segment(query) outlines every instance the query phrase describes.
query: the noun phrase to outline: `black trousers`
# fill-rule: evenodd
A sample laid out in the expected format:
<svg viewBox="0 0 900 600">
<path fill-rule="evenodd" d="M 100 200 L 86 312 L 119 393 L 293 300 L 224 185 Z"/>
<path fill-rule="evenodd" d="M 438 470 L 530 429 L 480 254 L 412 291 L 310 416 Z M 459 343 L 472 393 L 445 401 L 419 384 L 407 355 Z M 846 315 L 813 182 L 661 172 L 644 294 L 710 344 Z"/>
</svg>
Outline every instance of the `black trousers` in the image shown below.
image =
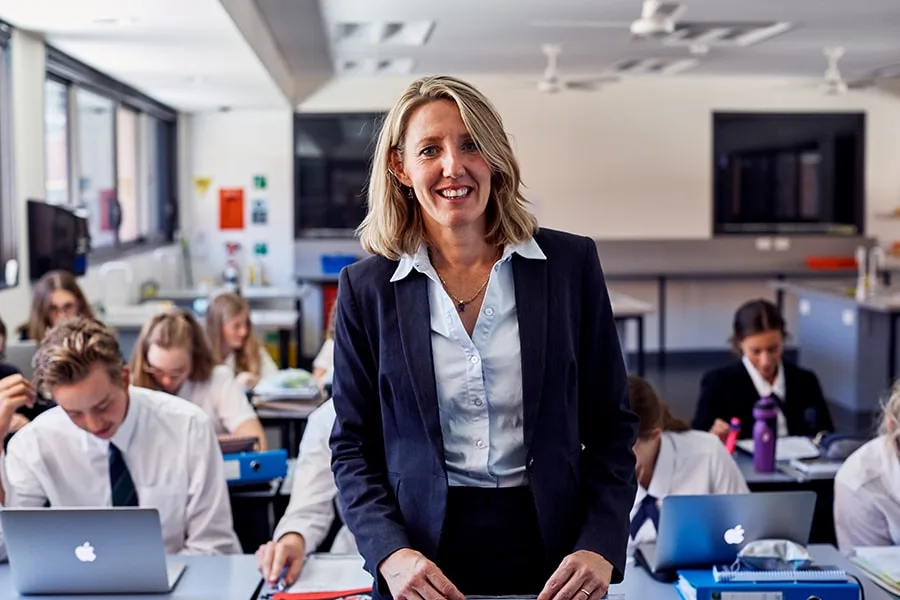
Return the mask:
<svg viewBox="0 0 900 600">
<path fill-rule="evenodd" d="M 558 565 L 550 565 L 543 546 L 531 492 L 527 487 L 505 488 L 489 488 L 449 487 L 447 512 L 436 563 L 439 568 L 464 595 L 537 595 Z"/>
</svg>

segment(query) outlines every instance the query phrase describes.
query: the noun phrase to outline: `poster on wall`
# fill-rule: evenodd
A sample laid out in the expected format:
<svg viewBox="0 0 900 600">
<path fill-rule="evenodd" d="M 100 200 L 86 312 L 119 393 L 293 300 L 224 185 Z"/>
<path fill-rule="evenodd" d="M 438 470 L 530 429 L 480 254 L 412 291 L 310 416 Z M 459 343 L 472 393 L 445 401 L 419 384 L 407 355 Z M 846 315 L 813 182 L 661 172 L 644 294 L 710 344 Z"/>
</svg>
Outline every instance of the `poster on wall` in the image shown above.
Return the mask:
<svg viewBox="0 0 900 600">
<path fill-rule="evenodd" d="M 251 223 L 258 225 L 265 225 L 268 221 L 268 209 L 266 200 L 262 199 L 255 199 L 252 201 L 251 214 Z"/>
<path fill-rule="evenodd" d="M 244 229 L 244 188 L 220 188 L 219 193 L 219 222 L 221 230 Z"/>
<path fill-rule="evenodd" d="M 193 178 L 193 182 L 198 195 L 204 198 L 210 186 L 212 181 L 212 177 L 204 177 L 198 176 Z"/>
</svg>

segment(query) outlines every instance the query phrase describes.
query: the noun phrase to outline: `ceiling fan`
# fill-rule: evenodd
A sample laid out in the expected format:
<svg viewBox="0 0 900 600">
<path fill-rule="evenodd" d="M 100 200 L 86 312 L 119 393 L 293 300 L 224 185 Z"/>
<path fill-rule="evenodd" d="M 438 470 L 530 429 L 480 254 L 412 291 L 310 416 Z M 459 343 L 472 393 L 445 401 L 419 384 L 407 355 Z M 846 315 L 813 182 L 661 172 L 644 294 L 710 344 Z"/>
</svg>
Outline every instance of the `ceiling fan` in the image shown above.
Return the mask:
<svg viewBox="0 0 900 600">
<path fill-rule="evenodd" d="M 558 71 L 558 59 L 562 46 L 554 44 L 544 44 L 541 48 L 547 59 L 547 64 L 543 77 L 537 84 L 537 90 L 546 93 L 555 93 L 567 90 L 584 91 L 596 91 L 605 83 L 617 81 L 617 77 L 601 76 L 567 79 L 560 78 Z"/>
<path fill-rule="evenodd" d="M 832 46 L 823 48 L 823 53 L 827 61 L 827 66 L 822 80 L 804 87 L 814 87 L 827 95 L 836 96 L 843 95 L 851 91 L 860 90 L 875 87 L 880 79 L 877 75 L 870 77 L 860 78 L 849 80 L 844 78 L 839 68 L 838 63 L 845 53 L 845 49 L 840 46 Z"/>
<path fill-rule="evenodd" d="M 663 2 L 659 0 L 643 0 L 641 14 L 636 20 L 630 22 L 577 20 L 569 21 L 538 21 L 533 23 L 534 26 L 543 27 L 580 27 L 595 28 L 628 29 L 633 39 L 639 40 L 657 37 L 664 37 L 675 32 L 678 18 L 683 14 L 685 8 L 682 4 L 674 2 Z"/>
</svg>

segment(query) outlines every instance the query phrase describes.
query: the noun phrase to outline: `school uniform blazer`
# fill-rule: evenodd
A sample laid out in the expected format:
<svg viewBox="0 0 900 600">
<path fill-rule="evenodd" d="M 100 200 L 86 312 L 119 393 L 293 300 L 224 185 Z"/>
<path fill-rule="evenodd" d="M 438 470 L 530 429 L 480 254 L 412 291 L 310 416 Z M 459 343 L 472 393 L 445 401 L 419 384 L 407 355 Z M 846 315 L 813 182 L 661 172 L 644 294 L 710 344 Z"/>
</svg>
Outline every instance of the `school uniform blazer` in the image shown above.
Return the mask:
<svg viewBox="0 0 900 600">
<path fill-rule="evenodd" d="M 580 548 L 598 553 L 614 565 L 613 582 L 620 581 L 625 568 L 630 512 L 636 491 L 633 450 L 638 420 L 629 408 L 625 371 L 608 293 L 593 240 L 542 228 L 534 237 L 547 260 L 527 260 L 515 254 L 512 258 L 522 360 L 522 386 L 526 467 L 547 558 L 557 561 Z M 376 582 L 376 593 L 387 594 L 388 588 L 376 571 L 381 562 L 399 548 L 412 548 L 435 560 L 446 512 L 448 487 L 433 365 L 427 276 L 416 272 L 393 284 L 389 281 L 398 263 L 382 257 L 371 257 L 345 268 L 340 275 L 334 365 L 334 405 L 337 417 L 331 439 L 332 459 L 342 513 Z"/>
<path fill-rule="evenodd" d="M 754 405 L 760 398 L 755 386 L 742 361 L 737 361 L 731 364 L 708 372 L 702 379 L 700 395 L 692 425 L 696 429 L 708 431 L 717 418 L 727 422 L 733 417 L 738 417 L 741 421 L 740 439 L 752 437 L 752 430 L 754 421 L 752 411 Z M 785 388 L 786 396 L 783 403 L 783 412 L 786 420 L 789 436 L 814 436 L 821 431 L 833 431 L 833 424 L 818 379 L 814 373 L 785 361 L 783 365 L 785 376 Z"/>
</svg>

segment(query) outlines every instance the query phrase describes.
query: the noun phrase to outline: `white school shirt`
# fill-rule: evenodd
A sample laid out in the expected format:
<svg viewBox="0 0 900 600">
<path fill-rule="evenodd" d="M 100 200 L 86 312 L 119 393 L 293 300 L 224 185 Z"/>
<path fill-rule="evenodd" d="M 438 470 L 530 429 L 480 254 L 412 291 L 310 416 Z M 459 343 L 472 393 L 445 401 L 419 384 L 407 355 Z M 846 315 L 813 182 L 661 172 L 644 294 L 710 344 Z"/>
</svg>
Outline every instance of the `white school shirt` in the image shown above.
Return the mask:
<svg viewBox="0 0 900 600">
<path fill-rule="evenodd" d="M 633 519 L 645 497 L 649 494 L 657 499 L 658 506 L 664 497 L 672 495 L 733 494 L 750 493 L 747 485 L 739 468 L 718 437 L 707 432 L 692 430 L 681 432 L 663 432 L 657 460 L 648 490 L 639 485 L 629 519 Z M 636 544 L 656 541 L 657 531 L 649 519 L 641 527 L 634 538 L 629 540 L 629 553 Z"/>
<path fill-rule="evenodd" d="M 748 358 L 744 355 L 742 362 L 751 378 L 760 398 L 764 397 L 768 397 L 774 394 L 778 396 L 782 403 L 787 402 L 786 393 L 786 386 L 783 363 L 779 362 L 776 376 L 774 382 L 770 384 L 756 368 L 752 364 Z M 789 435 L 786 418 L 780 408 L 777 408 L 777 437 L 784 437 Z"/>
<path fill-rule="evenodd" d="M 206 555 L 240 553 L 241 549 L 233 528 L 232 515 L 221 451 L 209 418 L 198 408 L 168 394 L 138 387 L 130 387 L 127 414 L 111 441 L 122 453 L 137 492 L 140 506 L 159 510 L 164 545 L 167 554 Z M 53 407 L 18 432 L 10 441 L 4 463 L 3 478 L 7 507 L 43 507 L 47 502 L 54 507 L 108 507 L 112 505 L 108 460 L 109 441 L 98 438 L 75 425 L 61 407 Z M 6 556 L 5 544 L 0 542 L 0 556 Z"/>
<path fill-rule="evenodd" d="M 865 444 L 847 458 L 836 474 L 834 492 L 834 522 L 838 546 L 843 551 L 848 551 L 856 547 L 875 546 L 900 546 L 900 450 L 896 443 L 892 444 L 888 436 L 879 436 Z"/>
<path fill-rule="evenodd" d="M 547 260 L 534 238 L 525 242 L 506 246 L 501 257 L 491 270 L 480 311 L 471 339 L 464 328 L 455 303 L 445 290 L 429 258 L 427 248 L 423 243 L 414 255 L 403 254 L 390 282 L 401 280 L 415 270 L 427 276 L 432 353 L 438 406 L 449 485 L 491 488 L 521 486 L 527 483 L 526 450 L 524 446 L 521 350 L 512 263 L 514 253 L 527 260 Z"/>
<path fill-rule="evenodd" d="M 331 466 L 331 453 L 329 441 L 335 419 L 334 401 L 330 399 L 310 414 L 301 440 L 297 459 L 293 472 L 293 480 L 289 504 L 272 537 L 276 541 L 288 533 L 298 533 L 304 538 L 306 553 L 314 553 L 326 536 L 335 517 L 335 501 L 337 489 Z M 337 533 L 330 550 L 334 553 L 358 553 L 355 539 L 345 524 Z"/>
<path fill-rule="evenodd" d="M 332 337 L 324 340 L 319 352 L 312 363 L 314 368 L 324 370 L 325 374 L 322 381 L 322 385 L 327 385 L 332 384 L 333 380 L 334 341 Z"/>
<path fill-rule="evenodd" d="M 279 368 L 271 357 L 266 348 L 260 345 L 259 350 L 259 357 L 260 371 L 259 376 L 261 380 L 266 378 L 279 372 Z M 227 356 L 223 362 L 225 366 L 229 367 L 235 374 L 238 374 L 236 363 L 235 353 L 233 352 Z"/>
<path fill-rule="evenodd" d="M 256 413 L 241 386 L 236 380 L 232 369 L 224 365 L 217 365 L 213 370 L 209 380 L 202 382 L 187 380 L 181 387 L 175 395 L 189 401 L 201 408 L 212 420 L 217 434 L 232 433 L 242 424 L 248 420 L 257 418 Z"/>
</svg>

